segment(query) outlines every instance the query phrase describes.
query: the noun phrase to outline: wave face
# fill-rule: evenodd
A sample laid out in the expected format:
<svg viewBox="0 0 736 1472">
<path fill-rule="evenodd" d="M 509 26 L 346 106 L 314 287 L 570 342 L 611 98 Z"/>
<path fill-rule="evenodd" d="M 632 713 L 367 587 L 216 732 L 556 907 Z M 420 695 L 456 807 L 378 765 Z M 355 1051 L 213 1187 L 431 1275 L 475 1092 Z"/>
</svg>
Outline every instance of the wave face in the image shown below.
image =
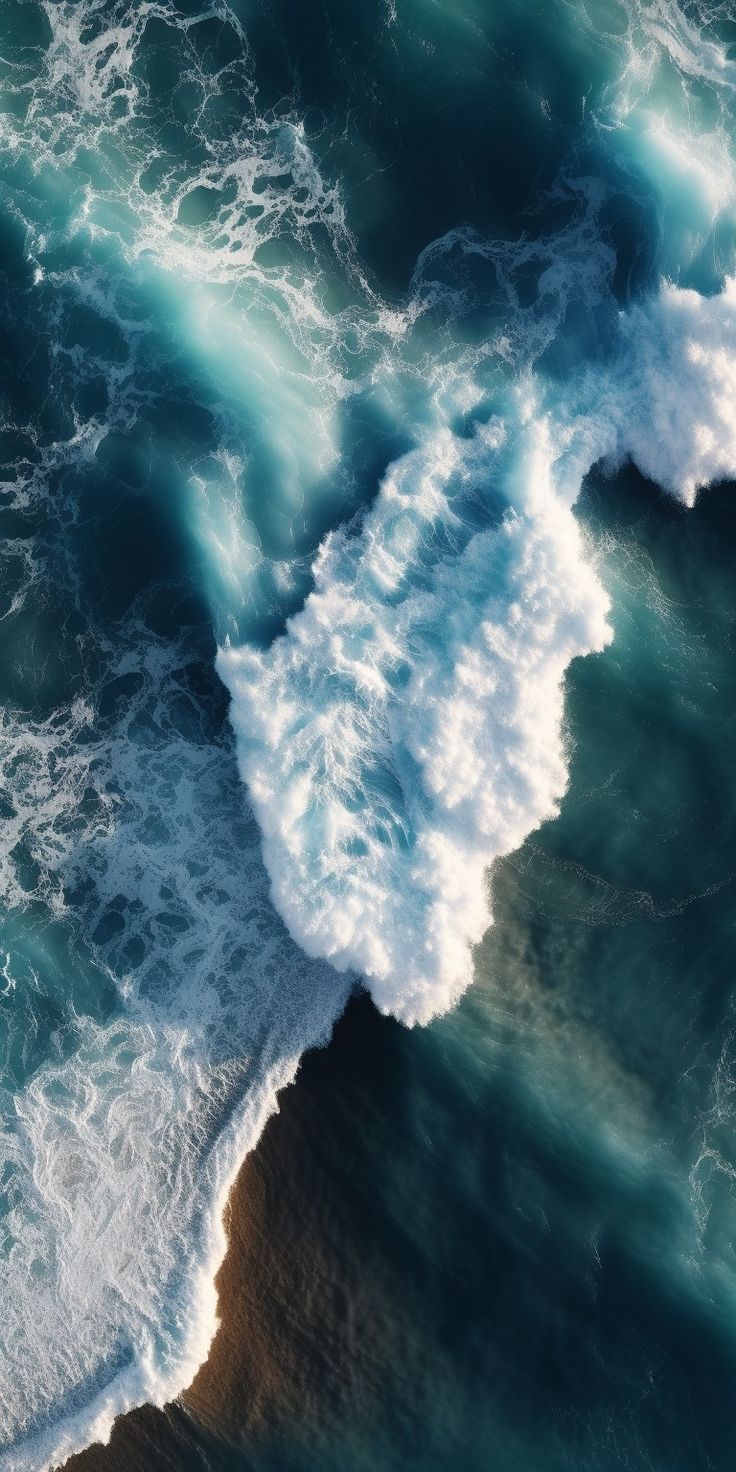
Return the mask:
<svg viewBox="0 0 736 1472">
<path fill-rule="evenodd" d="M 2 450 L 2 981 L 3 1116 L 0 1175 L 4 1318 L 0 1327 L 1 1469 L 32 1472 L 109 1433 L 114 1415 L 145 1399 L 161 1404 L 188 1383 L 215 1330 L 214 1271 L 224 1248 L 220 1214 L 231 1179 L 306 1048 L 326 1038 L 353 985 L 365 981 L 379 1007 L 411 1024 L 447 1010 L 471 982 L 474 948 L 491 922 L 488 868 L 560 809 L 574 733 L 565 723 L 565 673 L 574 658 L 604 649 L 613 628 L 598 544 L 577 523 L 574 504 L 593 465 L 612 472 L 628 461 L 688 507 L 704 485 L 736 476 L 736 233 L 733 30 L 725 7 L 625 0 L 386 5 L 374 11 L 328 0 L 308 27 L 297 4 L 4 0 L 1 15 Z"/>
</svg>

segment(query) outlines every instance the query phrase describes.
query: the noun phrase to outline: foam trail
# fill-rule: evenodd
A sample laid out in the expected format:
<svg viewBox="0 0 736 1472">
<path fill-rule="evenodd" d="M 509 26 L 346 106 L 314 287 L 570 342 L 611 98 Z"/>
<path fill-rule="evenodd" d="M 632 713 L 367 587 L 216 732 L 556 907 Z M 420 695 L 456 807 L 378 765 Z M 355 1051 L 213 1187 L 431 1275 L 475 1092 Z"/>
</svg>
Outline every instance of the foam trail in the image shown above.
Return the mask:
<svg viewBox="0 0 736 1472">
<path fill-rule="evenodd" d="M 721 294 L 706 299 L 696 292 L 665 285 L 656 301 L 634 308 L 622 322 L 627 349 L 627 376 L 619 428 L 621 452 L 630 455 L 643 472 L 691 507 L 699 490 L 710 484 L 735 477 L 736 464 L 736 278 L 728 278 Z"/>
<path fill-rule="evenodd" d="M 6 713 L 0 732 L 3 771 L 12 770 L 14 805 L 0 864 L 3 898 L 16 930 L 6 924 L 3 974 L 10 1016 L 20 1039 L 43 1037 L 49 1006 L 56 1028 L 40 1059 L 9 1053 L 13 1071 L 4 1090 L 0 1154 L 4 1197 L 2 1278 L 4 1310 L 0 1341 L 0 1408 L 4 1437 L 0 1467 L 16 1472 L 54 1465 L 94 1439 L 106 1440 L 116 1414 L 145 1400 L 161 1405 L 186 1385 L 205 1356 L 217 1322 L 213 1278 L 225 1247 L 221 1212 L 235 1171 L 293 1076 L 304 1048 L 323 1040 L 344 1003 L 347 989 L 328 968 L 308 964 L 273 922 L 252 821 L 240 815 L 241 793 L 229 744 L 206 729 L 207 696 L 183 723 L 182 698 L 192 654 L 154 637 L 134 618 L 112 648 L 86 700 L 37 723 Z M 56 929 L 26 927 L 21 853 L 30 853 L 39 872 L 36 887 L 56 913 Z M 75 981 L 71 997 L 53 998 L 54 945 L 61 977 Z"/>
<path fill-rule="evenodd" d="M 482 505 L 495 463 L 510 453 L 497 434 L 480 432 L 469 447 L 445 431 L 392 469 L 360 534 L 338 533 L 328 538 L 315 567 L 315 591 L 270 652 L 224 649 L 217 664 L 233 695 L 232 718 L 239 737 L 239 761 L 260 822 L 275 902 L 303 948 L 366 977 L 378 1004 L 407 1021 L 426 1020 L 451 1005 L 471 978 L 470 948 L 490 923 L 484 871 L 495 856 L 516 847 L 533 826 L 554 813 L 566 781 L 561 737 L 563 672 L 572 657 L 605 644 L 607 601 L 587 563 L 573 517 L 537 479 L 539 469 L 552 476 L 546 427 L 520 429 L 519 497 L 504 507 L 497 525 L 469 534 L 473 512 Z"/>
</svg>

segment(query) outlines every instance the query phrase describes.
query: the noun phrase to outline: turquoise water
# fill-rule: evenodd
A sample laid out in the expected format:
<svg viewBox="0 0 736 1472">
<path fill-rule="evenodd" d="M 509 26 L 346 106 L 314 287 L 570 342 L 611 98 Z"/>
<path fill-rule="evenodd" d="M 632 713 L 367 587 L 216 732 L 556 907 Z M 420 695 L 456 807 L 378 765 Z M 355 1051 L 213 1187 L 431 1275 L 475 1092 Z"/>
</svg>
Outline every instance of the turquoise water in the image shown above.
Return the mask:
<svg viewBox="0 0 736 1472">
<path fill-rule="evenodd" d="M 265 1466 L 723 1467 L 730 1466 L 734 1201 L 731 939 L 733 519 L 728 482 L 736 477 L 735 19 L 726 6 L 624 3 L 319 5 L 49 0 L 0 8 L 2 524 L 2 1159 L 3 1323 L 0 1327 L 1 1467 L 45 1468 L 107 1433 L 120 1411 L 178 1395 L 205 1357 L 215 1326 L 214 1272 L 224 1249 L 221 1212 L 233 1176 L 305 1050 L 326 1039 L 353 991 L 365 988 L 391 1023 L 354 1003 L 333 1047 L 332 1099 L 319 1168 L 332 1183 L 347 1285 L 370 1271 L 380 1312 L 364 1310 L 375 1374 L 350 1345 L 351 1395 L 323 1373 L 305 1417 L 175 1454 Z M 357 1230 L 368 1200 L 371 1243 Z"/>
</svg>

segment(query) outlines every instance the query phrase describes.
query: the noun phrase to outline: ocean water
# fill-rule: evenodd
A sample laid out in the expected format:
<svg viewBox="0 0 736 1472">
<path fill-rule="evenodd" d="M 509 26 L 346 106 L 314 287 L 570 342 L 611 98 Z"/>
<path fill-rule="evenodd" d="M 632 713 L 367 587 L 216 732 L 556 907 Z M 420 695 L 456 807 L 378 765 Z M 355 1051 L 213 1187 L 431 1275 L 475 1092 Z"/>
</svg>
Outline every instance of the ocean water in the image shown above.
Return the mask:
<svg viewBox="0 0 736 1472">
<path fill-rule="evenodd" d="M 288 1468 L 725 1469 L 734 1465 L 736 1163 L 733 985 L 733 663 L 736 437 L 736 13 L 726 4 L 625 0 L 395 0 L 367 5 L 266 0 L 4 0 L 0 5 L 1 917 L 0 1418 L 2 1472 L 36 1472 L 107 1436 L 122 1411 L 177 1398 L 205 1359 L 216 1327 L 215 1273 L 226 1246 L 221 1214 L 233 1181 L 305 1051 L 325 1042 L 355 993 L 332 1046 L 309 1059 L 280 1175 L 277 1119 L 263 1137 L 276 1179 L 262 1251 L 272 1264 L 311 1263 L 275 1336 L 291 1389 L 202 1427 L 162 1422 L 140 1465 Z"/>
</svg>

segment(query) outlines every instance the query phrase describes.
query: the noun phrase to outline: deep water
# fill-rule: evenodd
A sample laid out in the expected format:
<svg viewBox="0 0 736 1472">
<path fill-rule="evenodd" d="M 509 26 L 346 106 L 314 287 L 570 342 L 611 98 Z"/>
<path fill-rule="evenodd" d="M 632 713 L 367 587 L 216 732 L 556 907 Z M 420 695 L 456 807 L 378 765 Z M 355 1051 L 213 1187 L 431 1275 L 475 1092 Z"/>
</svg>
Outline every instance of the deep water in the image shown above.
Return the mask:
<svg viewBox="0 0 736 1472">
<path fill-rule="evenodd" d="M 0 1050 L 1 1471 L 37 1472 L 107 1436 L 117 1414 L 173 1400 L 193 1379 L 213 1339 L 227 1191 L 304 1053 L 323 1043 L 355 993 L 332 1046 L 315 1054 L 254 1158 L 268 1197 L 267 1225 L 247 1266 L 262 1285 L 258 1344 L 243 1336 L 220 1415 L 154 1417 L 140 1465 L 279 1468 L 730 1468 L 733 1462 L 734 1188 L 732 958 L 734 516 L 736 458 L 736 17 L 726 4 L 593 0 L 337 3 L 144 0 L 5 0 L 0 6 Z M 283 1276 L 289 1312 L 269 1316 L 269 1263 Z"/>
</svg>

